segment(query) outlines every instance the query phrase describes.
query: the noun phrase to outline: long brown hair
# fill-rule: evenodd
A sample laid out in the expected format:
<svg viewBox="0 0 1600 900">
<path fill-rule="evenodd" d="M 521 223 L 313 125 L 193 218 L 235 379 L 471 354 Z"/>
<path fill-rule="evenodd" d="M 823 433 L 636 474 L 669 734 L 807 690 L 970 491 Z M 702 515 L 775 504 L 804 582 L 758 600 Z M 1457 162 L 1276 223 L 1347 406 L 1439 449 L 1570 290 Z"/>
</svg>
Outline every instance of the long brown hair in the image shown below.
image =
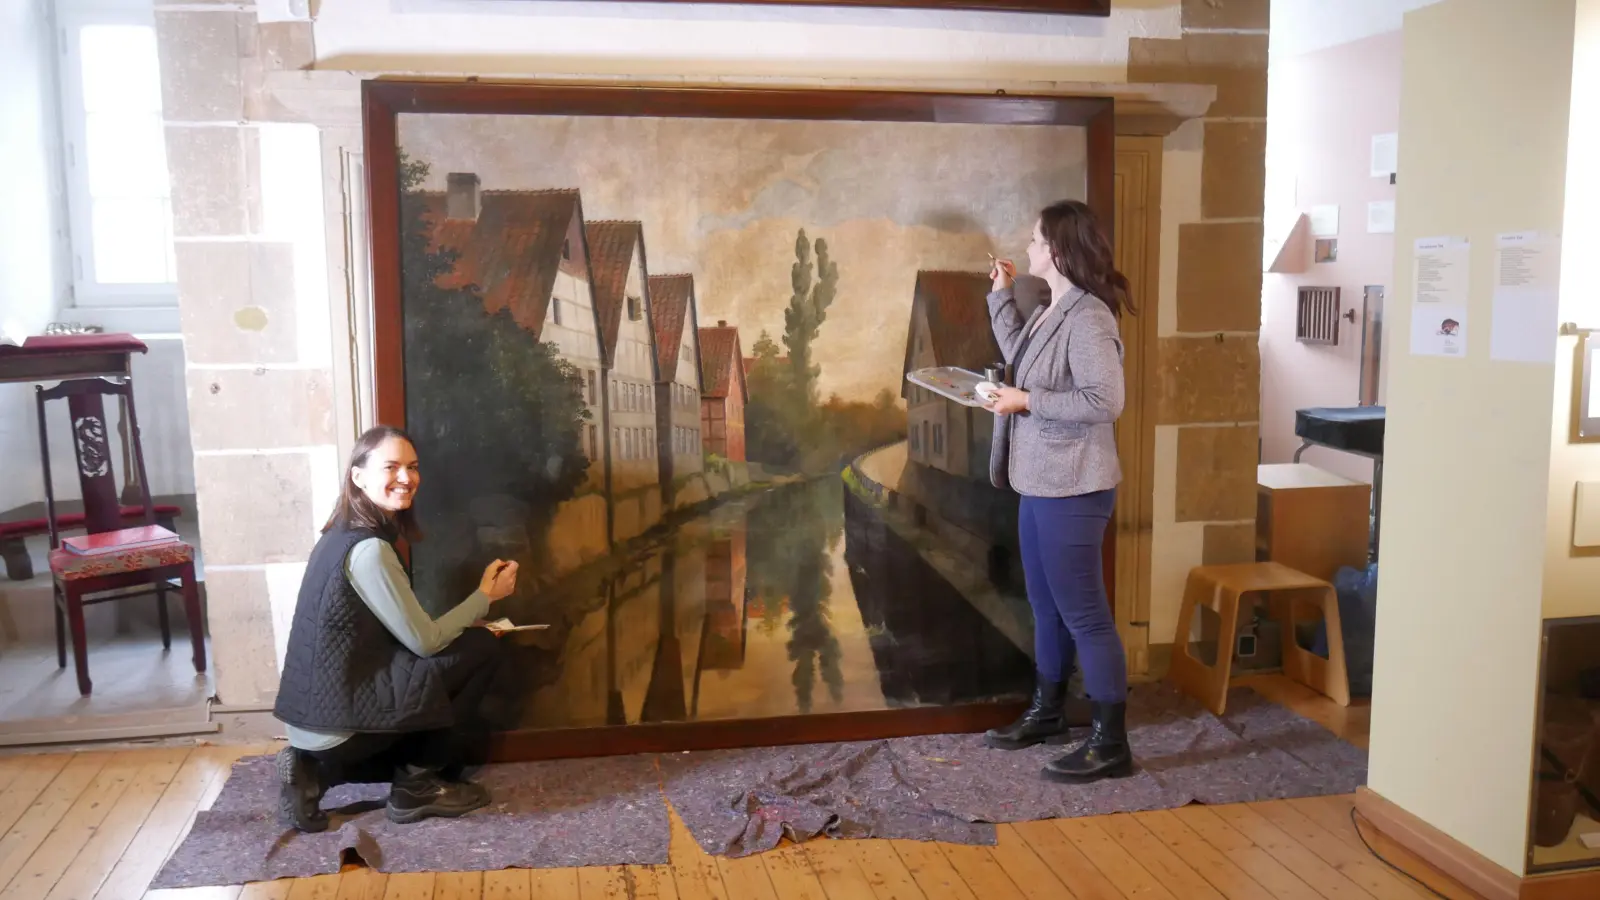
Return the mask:
<svg viewBox="0 0 1600 900">
<path fill-rule="evenodd" d="M 1124 310 L 1132 314 L 1138 314 L 1132 301 L 1128 279 L 1115 268 L 1111 243 L 1094 211 L 1084 203 L 1074 200 L 1064 200 L 1049 205 L 1040 212 L 1040 232 L 1048 245 L 1056 269 L 1075 285 L 1104 302 L 1114 315 L 1120 316 Z"/>
<path fill-rule="evenodd" d="M 378 425 L 363 433 L 353 447 L 349 461 L 343 472 L 343 479 L 339 497 L 334 510 L 321 531 L 326 532 L 338 525 L 355 528 L 371 529 L 398 539 L 404 539 L 408 544 L 417 542 L 423 537 L 413 509 L 409 507 L 392 514 L 376 505 L 355 483 L 351 470 L 365 466 L 371 453 L 388 438 L 403 440 L 415 450 L 415 444 L 403 430 L 389 425 Z"/>
</svg>

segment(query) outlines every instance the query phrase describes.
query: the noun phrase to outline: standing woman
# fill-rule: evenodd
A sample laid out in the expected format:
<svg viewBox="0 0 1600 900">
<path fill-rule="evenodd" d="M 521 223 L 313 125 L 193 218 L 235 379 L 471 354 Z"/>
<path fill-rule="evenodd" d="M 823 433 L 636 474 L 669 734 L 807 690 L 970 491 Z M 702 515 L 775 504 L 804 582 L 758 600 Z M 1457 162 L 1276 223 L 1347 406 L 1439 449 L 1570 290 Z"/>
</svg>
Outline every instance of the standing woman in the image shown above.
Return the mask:
<svg viewBox="0 0 1600 900">
<path fill-rule="evenodd" d="M 1060 201 L 1042 210 L 1027 250 L 1028 273 L 1048 282 L 1051 300 L 1025 318 L 1016 304 L 1011 260 L 996 260 L 988 302 L 994 335 L 1014 373 L 1011 386 L 1001 387 L 988 407 L 999 416 L 991 476 L 998 486 L 1009 486 L 1020 494 L 1019 529 L 1027 592 L 1035 619 L 1036 687 L 1030 707 L 1017 722 L 986 734 L 991 747 L 1017 749 L 1064 738 L 1069 728 L 1065 719 L 1066 685 L 1077 657 L 1093 712 L 1091 735 L 1071 753 L 1048 764 L 1043 775 L 1051 780 L 1077 782 L 1129 775 L 1133 764 L 1125 727 L 1127 688 L 1126 658 L 1103 584 L 1102 545 L 1121 475 L 1113 427 L 1124 405 L 1123 348 L 1116 319 L 1124 309 L 1133 312 L 1126 278 L 1113 267 L 1111 244 L 1090 207 L 1078 201 Z"/>
</svg>

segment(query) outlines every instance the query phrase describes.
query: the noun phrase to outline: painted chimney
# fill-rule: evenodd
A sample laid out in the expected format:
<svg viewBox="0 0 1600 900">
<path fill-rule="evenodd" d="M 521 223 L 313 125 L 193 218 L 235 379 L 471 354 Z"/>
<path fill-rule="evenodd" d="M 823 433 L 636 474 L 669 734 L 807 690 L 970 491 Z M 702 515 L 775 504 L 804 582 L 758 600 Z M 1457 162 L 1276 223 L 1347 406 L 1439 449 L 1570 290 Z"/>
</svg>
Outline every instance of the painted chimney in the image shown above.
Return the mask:
<svg viewBox="0 0 1600 900">
<path fill-rule="evenodd" d="M 717 326 L 723 328 L 727 327 L 727 324 L 726 320 L 720 320 L 720 318 L 717 322 Z"/>
<path fill-rule="evenodd" d="M 479 178 L 475 173 L 448 173 L 447 178 L 447 200 L 446 217 L 452 219 L 462 219 L 477 220 L 480 211 Z"/>
</svg>

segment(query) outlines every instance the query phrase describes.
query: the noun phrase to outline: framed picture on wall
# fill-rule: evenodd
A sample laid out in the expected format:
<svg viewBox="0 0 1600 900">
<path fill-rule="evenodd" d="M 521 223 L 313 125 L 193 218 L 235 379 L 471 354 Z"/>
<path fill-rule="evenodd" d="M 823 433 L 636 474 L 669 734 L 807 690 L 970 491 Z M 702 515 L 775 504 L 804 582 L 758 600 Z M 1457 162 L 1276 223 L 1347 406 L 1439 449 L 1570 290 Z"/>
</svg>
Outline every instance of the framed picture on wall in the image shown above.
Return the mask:
<svg viewBox="0 0 1600 900">
<path fill-rule="evenodd" d="M 988 326 L 989 255 L 1022 258 L 1039 208 L 1061 198 L 1084 199 L 1113 227 L 1113 109 L 1109 99 L 841 91 L 693 90 L 370 81 L 364 85 L 365 155 L 373 253 L 375 398 L 379 420 L 411 432 L 428 480 L 416 504 L 427 538 L 410 551 L 416 593 L 437 612 L 469 594 L 489 559 L 519 561 L 518 594 L 496 605 L 496 615 L 549 627 L 505 637 L 514 658 L 499 748 L 503 759 L 700 748 L 980 730 L 1012 719 L 1033 683 L 1032 635 L 1015 538 L 1016 497 L 987 483 L 991 415 L 910 386 L 905 373 L 936 364 L 980 369 L 1001 357 Z"/>
<path fill-rule="evenodd" d="M 1600 385 L 1595 382 L 1600 378 L 1600 340 L 1595 331 L 1588 329 L 1578 330 L 1578 339 L 1574 350 L 1572 403 L 1570 433 L 1570 441 L 1574 443 L 1600 442 Z"/>
</svg>

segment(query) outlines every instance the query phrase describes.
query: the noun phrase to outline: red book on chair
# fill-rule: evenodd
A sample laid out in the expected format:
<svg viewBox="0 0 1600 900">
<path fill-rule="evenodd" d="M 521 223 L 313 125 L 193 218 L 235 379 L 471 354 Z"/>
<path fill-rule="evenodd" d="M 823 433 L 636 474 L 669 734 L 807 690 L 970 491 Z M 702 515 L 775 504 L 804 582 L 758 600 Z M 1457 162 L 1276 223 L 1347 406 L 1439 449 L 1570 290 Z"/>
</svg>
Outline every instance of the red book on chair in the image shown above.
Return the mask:
<svg viewBox="0 0 1600 900">
<path fill-rule="evenodd" d="M 148 525 L 74 537 L 63 539 L 63 547 L 78 555 L 94 556 L 145 548 L 177 542 L 179 536 L 167 528 L 157 525 Z"/>
</svg>

